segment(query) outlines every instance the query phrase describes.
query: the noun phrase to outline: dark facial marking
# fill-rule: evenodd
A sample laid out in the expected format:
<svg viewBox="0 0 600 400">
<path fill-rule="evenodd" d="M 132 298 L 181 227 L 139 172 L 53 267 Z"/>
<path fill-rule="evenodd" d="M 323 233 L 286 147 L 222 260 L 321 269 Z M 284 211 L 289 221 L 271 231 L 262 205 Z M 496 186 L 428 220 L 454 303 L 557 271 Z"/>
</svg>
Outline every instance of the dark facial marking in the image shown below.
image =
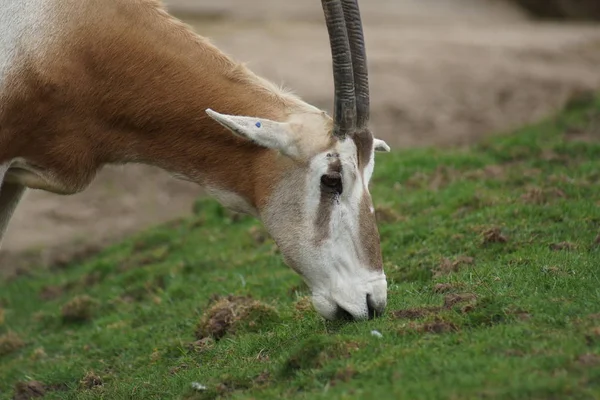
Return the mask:
<svg viewBox="0 0 600 400">
<path fill-rule="evenodd" d="M 368 163 L 371 157 L 371 154 L 373 150 L 373 135 L 366 129 L 355 134 L 356 135 L 351 136 L 357 148 L 358 166 L 362 172 Z"/>
<path fill-rule="evenodd" d="M 363 262 L 372 269 L 379 271 L 383 269 L 382 257 L 380 243 L 380 238 L 378 229 L 374 215 L 371 212 L 372 204 L 367 195 L 363 195 L 360 206 L 359 217 L 359 237 L 363 238 L 364 242 L 364 246 L 363 247 L 365 252 L 363 255 L 364 258 Z"/>
<path fill-rule="evenodd" d="M 342 165 L 340 159 L 336 158 L 329 165 L 327 173 L 321 177 L 320 186 L 320 199 L 315 224 L 317 234 L 315 241 L 320 243 L 329 237 L 329 227 L 331 219 L 331 215 L 333 208 L 338 201 L 340 196 L 343 191 L 342 180 Z"/>
</svg>

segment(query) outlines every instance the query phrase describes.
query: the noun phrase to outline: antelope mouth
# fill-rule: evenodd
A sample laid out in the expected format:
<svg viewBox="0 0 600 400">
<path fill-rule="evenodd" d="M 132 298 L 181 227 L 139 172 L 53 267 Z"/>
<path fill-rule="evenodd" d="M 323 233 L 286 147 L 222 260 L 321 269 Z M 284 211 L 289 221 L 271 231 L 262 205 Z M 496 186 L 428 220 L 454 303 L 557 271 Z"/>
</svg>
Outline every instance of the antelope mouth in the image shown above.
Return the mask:
<svg viewBox="0 0 600 400">
<path fill-rule="evenodd" d="M 313 305 L 318 313 L 323 317 L 328 320 L 359 321 L 371 320 L 382 316 L 385 312 L 387 304 L 387 291 L 385 287 L 377 293 L 371 292 L 358 296 L 351 301 L 347 300 L 342 300 L 336 301 L 335 296 L 329 296 L 321 294 L 313 294 L 312 299 Z"/>
</svg>

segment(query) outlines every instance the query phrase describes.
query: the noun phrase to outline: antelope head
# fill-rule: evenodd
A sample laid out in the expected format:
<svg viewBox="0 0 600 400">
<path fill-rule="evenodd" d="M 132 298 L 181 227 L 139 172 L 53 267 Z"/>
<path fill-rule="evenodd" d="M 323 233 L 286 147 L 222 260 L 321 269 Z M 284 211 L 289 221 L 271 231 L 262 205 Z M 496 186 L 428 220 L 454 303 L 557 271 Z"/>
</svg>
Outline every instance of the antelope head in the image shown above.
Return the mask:
<svg viewBox="0 0 600 400">
<path fill-rule="evenodd" d="M 223 114 L 207 109 L 208 115 L 237 135 L 258 145 L 275 151 L 277 170 L 268 195 L 263 203 L 258 205 L 258 213 L 265 226 L 278 245 L 287 264 L 301 275 L 310 288 L 314 307 L 325 319 L 351 318 L 357 320 L 367 319 L 383 313 L 387 303 L 387 283 L 383 268 L 379 236 L 369 186 L 374 166 L 374 151 L 390 151 L 386 143 L 375 138 L 369 128 L 369 90 L 366 55 L 359 8 L 356 0 L 322 0 L 332 53 L 335 97 L 333 119 L 323 111 L 311 107 L 289 112 L 286 120 L 278 121 L 255 117 Z"/>
</svg>

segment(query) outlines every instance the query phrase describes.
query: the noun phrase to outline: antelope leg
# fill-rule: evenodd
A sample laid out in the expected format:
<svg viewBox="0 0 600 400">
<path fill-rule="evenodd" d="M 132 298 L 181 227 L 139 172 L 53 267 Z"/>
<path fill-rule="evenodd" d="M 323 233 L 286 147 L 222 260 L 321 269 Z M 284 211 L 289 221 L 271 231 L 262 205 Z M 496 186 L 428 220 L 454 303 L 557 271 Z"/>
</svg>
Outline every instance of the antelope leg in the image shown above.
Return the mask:
<svg viewBox="0 0 600 400">
<path fill-rule="evenodd" d="M 26 187 L 20 184 L 5 182 L 6 174 L 10 167 L 11 163 L 8 163 L 0 165 L 0 249 L 2 244 L 2 240 L 5 234 L 10 221 L 13 214 L 26 189 Z"/>
</svg>

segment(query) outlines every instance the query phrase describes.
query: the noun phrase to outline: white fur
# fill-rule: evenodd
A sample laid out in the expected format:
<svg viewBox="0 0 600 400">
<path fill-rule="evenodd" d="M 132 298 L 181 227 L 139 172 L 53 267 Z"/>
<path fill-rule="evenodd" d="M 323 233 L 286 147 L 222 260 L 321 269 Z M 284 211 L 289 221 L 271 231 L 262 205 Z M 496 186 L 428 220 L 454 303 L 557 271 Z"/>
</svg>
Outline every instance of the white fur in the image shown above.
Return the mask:
<svg viewBox="0 0 600 400">
<path fill-rule="evenodd" d="M 368 319 L 367 295 L 371 296 L 371 301 L 379 307 L 385 306 L 387 299 L 387 287 L 385 275 L 380 271 L 376 271 L 368 265 L 362 265 L 360 260 L 364 259 L 362 252 L 359 228 L 359 210 L 364 191 L 372 173 L 365 170 L 365 176 L 358 175 L 357 150 L 353 140 L 345 140 L 337 145 L 336 150 L 342 163 L 343 191 L 338 203 L 333 207 L 327 239 L 319 245 L 313 240 L 314 248 L 306 248 L 300 263 L 301 273 L 308 282 L 313 294 L 313 304 L 319 313 L 326 318 L 333 318 L 338 310 L 338 306 L 349 312 L 355 319 Z M 330 160 L 325 152 L 317 155 L 311 160 L 307 177 L 305 191 L 306 195 L 304 211 L 307 230 L 312 230 L 313 239 L 322 233 L 314 231 L 320 199 L 319 181 L 322 175 L 327 172 Z"/>
<path fill-rule="evenodd" d="M 391 150 L 389 145 L 384 141 L 380 139 L 375 138 L 374 141 L 374 149 L 375 151 L 386 152 L 390 152 Z"/>
<path fill-rule="evenodd" d="M 7 76 L 19 61 L 19 53 L 25 52 L 29 55 L 42 57 L 47 50 L 49 44 L 52 40 L 53 35 L 49 34 L 55 27 L 53 23 L 56 13 L 55 6 L 56 2 L 47 0 L 3 0 L 0 9 L 0 91 L 5 87 Z"/>
<path fill-rule="evenodd" d="M 242 116 L 235 116 L 217 113 L 211 109 L 207 109 L 206 112 L 209 116 L 237 135 L 253 141 L 261 146 L 281 151 L 286 155 L 292 157 L 299 157 L 299 150 L 296 144 L 293 132 L 289 124 L 262 118 Z"/>
</svg>

